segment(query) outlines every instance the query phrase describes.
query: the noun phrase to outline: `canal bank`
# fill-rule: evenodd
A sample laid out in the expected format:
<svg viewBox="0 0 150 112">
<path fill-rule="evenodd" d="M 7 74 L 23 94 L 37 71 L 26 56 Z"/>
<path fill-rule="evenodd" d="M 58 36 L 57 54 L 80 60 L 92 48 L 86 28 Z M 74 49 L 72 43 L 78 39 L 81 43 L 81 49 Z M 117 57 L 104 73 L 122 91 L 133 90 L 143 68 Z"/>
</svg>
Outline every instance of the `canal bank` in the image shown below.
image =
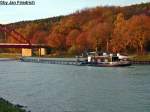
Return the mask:
<svg viewBox="0 0 150 112">
<path fill-rule="evenodd" d="M 17 105 L 19 104 L 15 105 L 13 104 L 8 101 L 4 100 L 6 99 L 0 98 L 0 112 L 27 112 L 22 108 L 25 106 Z"/>
<path fill-rule="evenodd" d="M 0 58 L 0 61 L 15 61 L 19 59 L 11 58 Z"/>
<path fill-rule="evenodd" d="M 137 61 L 139 60 L 135 61 L 135 60 L 130 62 L 135 65 L 150 65 L 150 61 Z"/>
</svg>

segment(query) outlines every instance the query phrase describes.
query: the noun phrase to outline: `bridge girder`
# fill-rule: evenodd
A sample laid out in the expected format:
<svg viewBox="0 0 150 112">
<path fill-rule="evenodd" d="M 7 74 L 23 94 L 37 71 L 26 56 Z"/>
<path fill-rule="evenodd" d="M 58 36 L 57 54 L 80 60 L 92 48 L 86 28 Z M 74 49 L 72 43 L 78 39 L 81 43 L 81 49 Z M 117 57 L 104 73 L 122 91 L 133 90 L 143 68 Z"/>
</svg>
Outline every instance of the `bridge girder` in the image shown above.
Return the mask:
<svg viewBox="0 0 150 112">
<path fill-rule="evenodd" d="M 21 43 L 27 43 L 31 45 L 31 43 L 29 39 L 24 37 L 23 35 L 11 28 L 5 25 L 0 24 L 0 30 L 1 32 L 5 32 L 18 42 Z"/>
</svg>

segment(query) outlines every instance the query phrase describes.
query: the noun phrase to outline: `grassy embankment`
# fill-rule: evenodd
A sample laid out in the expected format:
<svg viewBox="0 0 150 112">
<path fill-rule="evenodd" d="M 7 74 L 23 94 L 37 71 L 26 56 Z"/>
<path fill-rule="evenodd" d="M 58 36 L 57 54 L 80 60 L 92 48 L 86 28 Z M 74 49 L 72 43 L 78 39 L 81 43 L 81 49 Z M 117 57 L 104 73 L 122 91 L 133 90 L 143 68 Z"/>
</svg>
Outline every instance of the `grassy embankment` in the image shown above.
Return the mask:
<svg viewBox="0 0 150 112">
<path fill-rule="evenodd" d="M 145 54 L 147 55 L 134 55 L 130 56 L 130 59 L 134 61 L 150 61 L 150 54 Z"/>
<path fill-rule="evenodd" d="M 20 55 L 19 54 L 9 53 L 0 53 L 0 58 L 6 58 L 19 59 Z"/>
<path fill-rule="evenodd" d="M 18 105 L 14 105 L 7 101 L 2 98 L 0 98 L 0 112 L 26 112 L 23 108 L 22 110 L 22 106 Z"/>
</svg>

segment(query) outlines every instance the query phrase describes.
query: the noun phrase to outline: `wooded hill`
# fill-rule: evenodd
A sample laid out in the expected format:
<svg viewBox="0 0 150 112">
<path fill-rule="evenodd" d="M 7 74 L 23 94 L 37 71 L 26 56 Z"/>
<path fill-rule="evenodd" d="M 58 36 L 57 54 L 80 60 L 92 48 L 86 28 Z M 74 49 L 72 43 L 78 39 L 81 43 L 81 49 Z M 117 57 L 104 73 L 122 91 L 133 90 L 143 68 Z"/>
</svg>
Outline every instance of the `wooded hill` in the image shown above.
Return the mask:
<svg viewBox="0 0 150 112">
<path fill-rule="evenodd" d="M 120 7 L 98 7 L 85 9 L 81 10 L 69 15 L 50 18 L 32 21 L 24 21 L 12 24 L 8 24 L 8 26 L 12 27 L 26 37 L 30 39 L 32 43 L 42 43 L 50 45 L 53 49 L 53 52 L 61 53 L 74 54 L 79 54 L 85 51 L 96 51 L 94 50 L 103 51 L 115 52 L 130 53 L 144 53 L 150 51 L 150 3 L 143 3 L 139 4 L 130 6 Z M 14 39 L 7 34 L 4 40 L 4 33 L 0 33 L 0 42 L 7 42 L 18 43 Z"/>
</svg>

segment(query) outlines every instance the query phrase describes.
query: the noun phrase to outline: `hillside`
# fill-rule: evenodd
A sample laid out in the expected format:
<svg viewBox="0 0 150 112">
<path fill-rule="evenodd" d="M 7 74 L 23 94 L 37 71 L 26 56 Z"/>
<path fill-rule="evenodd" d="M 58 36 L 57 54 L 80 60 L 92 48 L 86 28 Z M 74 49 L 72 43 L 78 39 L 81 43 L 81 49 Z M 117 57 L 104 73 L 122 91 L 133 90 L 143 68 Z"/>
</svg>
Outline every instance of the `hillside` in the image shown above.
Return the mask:
<svg viewBox="0 0 150 112">
<path fill-rule="evenodd" d="M 97 7 L 88 9 L 84 9 L 76 12 L 70 15 L 57 17 L 38 20 L 30 21 L 25 21 L 9 24 L 8 25 L 16 30 L 26 37 L 30 39 L 32 43 L 42 43 L 50 45 L 53 49 L 53 52 L 61 53 L 74 54 L 79 54 L 85 51 L 95 51 L 93 50 L 104 51 L 118 52 L 127 53 L 142 53 L 150 51 L 150 3 L 144 3 L 130 6 L 120 7 Z M 11 42 L 18 43 L 14 39 L 7 34 L 5 39 L 4 37 L 4 33 L 0 32 L 0 42 Z"/>
</svg>

